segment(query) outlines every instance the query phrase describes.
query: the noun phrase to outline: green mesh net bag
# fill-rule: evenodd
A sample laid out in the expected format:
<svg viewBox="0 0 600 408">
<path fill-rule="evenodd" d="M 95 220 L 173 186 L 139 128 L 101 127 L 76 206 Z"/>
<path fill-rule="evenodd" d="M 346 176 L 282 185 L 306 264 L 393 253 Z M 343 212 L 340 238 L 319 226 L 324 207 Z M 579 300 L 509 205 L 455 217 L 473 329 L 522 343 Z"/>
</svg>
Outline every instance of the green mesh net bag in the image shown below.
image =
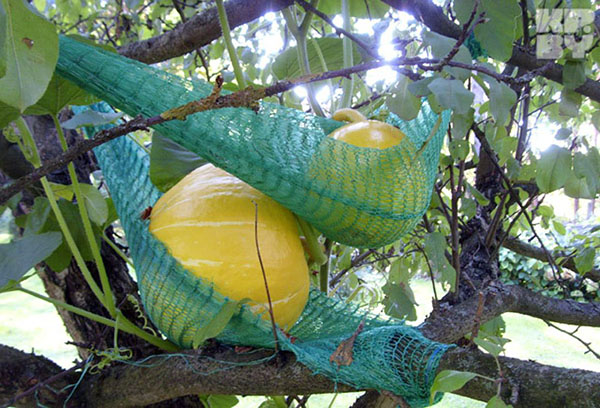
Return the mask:
<svg viewBox="0 0 600 408">
<path fill-rule="evenodd" d="M 324 231 L 323 225 L 333 224 L 340 211 L 353 211 L 356 226 L 363 222 L 361 212 L 367 208 L 374 211 L 365 215 L 384 226 L 388 213 L 376 211 L 375 201 L 370 199 L 358 203 L 338 186 L 339 195 L 326 192 L 327 179 L 320 180 L 326 166 L 310 161 L 340 148 L 337 142 L 325 150 L 320 142 L 331 142 L 324 136 L 341 123 L 316 118 L 278 105 L 263 104 L 258 114 L 246 109 L 222 109 L 194 115 L 183 122 L 172 121 L 159 127 L 162 133 L 261 190 L 303 216 Z M 301 317 L 289 332 L 295 341 L 279 333 L 280 348 L 294 352 L 298 359 L 314 372 L 360 389 L 387 390 L 401 396 L 413 407 L 428 406 L 430 388 L 440 359 L 449 346 L 433 342 L 423 337 L 419 331 L 396 319 L 383 319 L 367 314 L 356 306 L 337 301 L 313 289 Z M 149 156 L 128 138 L 120 138 L 94 149 L 130 245 L 142 301 L 150 318 L 168 339 L 185 348 L 192 347 L 203 328 L 213 320 L 229 301 L 209 284 L 183 268 L 169 253 L 165 246 L 148 232 L 148 222 L 140 219 L 140 211 L 155 203 L 161 194 L 149 180 Z M 62 38 L 58 69 L 60 74 L 133 116 L 139 113 L 150 116 L 207 94 L 211 87 L 207 84 L 187 82 L 154 69 L 67 39 Z M 273 348 L 274 340 L 270 324 L 242 305 L 217 338 L 224 343 Z M 412 143 L 403 149 L 385 149 L 400 154 L 415 153 L 427 137 L 437 116 L 425 109 L 413 124 L 399 123 Z M 354 343 L 352 364 L 343 367 L 329 361 L 330 357 L 342 341 L 350 337 L 363 320 L 365 325 Z M 443 138 L 436 133 L 419 156 L 420 166 L 436 163 Z M 362 153 L 350 146 L 350 158 L 391 166 L 395 159 L 388 152 L 379 158 L 357 156 Z M 345 225 L 339 236 L 354 237 L 349 226 Z M 418 195 L 425 209 L 429 200 L 428 192 Z M 433 170 L 426 172 L 427 182 L 433 182 L 434 174 Z M 415 223 L 409 216 L 398 216 L 397 220 Z M 440 127 L 445 128 L 448 118 L 444 117 Z M 108 111 L 109 107 L 102 103 L 98 108 Z M 338 180 L 346 180 L 337 170 Z M 387 204 L 389 211 L 395 204 Z"/>
<path fill-rule="evenodd" d="M 227 108 L 197 113 L 182 121 L 170 121 L 155 127 L 164 135 L 263 192 L 307 221 L 332 240 L 355 247 L 377 247 L 394 242 L 414 227 L 429 206 L 440 151 L 450 115 L 447 111 L 439 117 L 425 105 L 417 118 L 409 122 L 389 119 L 407 135 L 398 145 L 383 150 L 357 147 L 326 136 L 343 123 L 321 118 L 273 103 L 261 103 L 258 114 L 247 108 Z M 64 37 L 60 41 L 60 56 L 57 68 L 61 75 L 130 115 L 140 114 L 149 117 L 208 95 L 213 88 L 209 83 L 197 81 L 190 82 L 148 66 Z"/>
</svg>

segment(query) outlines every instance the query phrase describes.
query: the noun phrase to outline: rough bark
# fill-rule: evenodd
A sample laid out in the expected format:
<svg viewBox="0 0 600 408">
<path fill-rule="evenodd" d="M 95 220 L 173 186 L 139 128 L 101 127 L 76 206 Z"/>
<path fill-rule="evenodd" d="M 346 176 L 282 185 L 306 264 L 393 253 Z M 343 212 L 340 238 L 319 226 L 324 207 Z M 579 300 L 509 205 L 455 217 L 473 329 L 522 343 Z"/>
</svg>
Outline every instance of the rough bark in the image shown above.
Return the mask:
<svg viewBox="0 0 600 408">
<path fill-rule="evenodd" d="M 92 293 L 73 259 L 68 268 L 58 273 L 42 264 L 38 267 L 39 274 L 49 296 L 105 317 L 109 317 L 108 313 Z M 133 322 L 142 326 L 142 322 L 133 303 L 125 300 L 128 295 L 133 295 L 141 306 L 137 286 L 130 275 L 126 263 L 106 244 L 102 242 L 101 253 L 111 284 L 116 303 L 127 318 Z M 85 359 L 90 353 L 90 349 L 104 350 L 113 346 L 113 329 L 57 308 L 70 336 L 77 345 L 80 356 Z M 61 152 L 53 122 L 48 116 L 37 116 L 25 118 L 30 127 L 43 161 L 47 161 Z M 119 346 L 131 349 L 135 359 L 160 352 L 157 348 L 147 343 L 138 337 L 124 332 L 119 332 Z M 78 178 L 82 182 L 89 183 L 91 172 L 97 169 L 93 153 L 89 152 L 74 161 Z M 201 406 L 196 397 L 163 402 L 160 407 Z M 71 184 L 66 167 L 49 175 L 50 180 L 58 183 Z M 30 166 L 12 166 L 11 178 L 19 177 L 30 170 Z M 67 144 L 71 145 L 81 138 L 75 131 L 66 131 Z M 98 283 L 99 281 L 96 266 L 90 261 L 87 265 Z M 0 160 L 0 170 L 11 166 L 6 160 Z M 13 387 L 13 395 L 17 394 L 21 387 Z M 108 237 L 112 236 L 112 227 L 107 230 Z M 44 379 L 42 374 L 31 381 Z M 11 145 L 7 143 L 7 147 L 12 149 Z M 70 385 L 76 381 L 69 381 Z"/>
<path fill-rule="evenodd" d="M 503 246 L 508 249 L 516 253 L 545 262 L 548 261 L 547 255 L 543 249 L 534 245 L 522 241 L 516 238 L 510 237 L 504 241 Z M 596 282 L 600 282 L 600 269 L 594 268 L 583 274 L 578 270 L 573 257 L 566 257 L 566 258 L 560 265 L 565 268 L 577 273 L 584 277 L 592 280 Z M 566 253 L 551 251 L 553 257 L 565 257 Z"/>
<path fill-rule="evenodd" d="M 283 354 L 284 359 L 270 359 L 272 351 L 238 354 L 229 348 L 201 353 L 191 351 L 183 354 L 158 356 L 139 365 L 115 365 L 105 369 L 101 374 L 85 377 L 70 401 L 69 406 L 104 407 L 124 407 L 147 406 L 161 401 L 192 394 L 215 394 L 232 393 L 240 395 L 294 395 L 310 393 L 358 391 L 340 384 L 336 385 L 328 379 L 320 375 L 315 375 L 297 362 L 291 353 Z M 560 368 L 512 358 L 500 357 L 502 398 L 516 407 L 596 407 L 600 397 L 600 373 L 583 370 Z M 8 373 L 11 369 L 34 375 L 17 377 L 3 375 L 0 379 L 0 403 L 5 403 L 13 394 L 14 387 L 34 384 L 57 372 L 56 367 L 43 358 L 0 346 L 0 361 L 18 362 L 12 365 L 0 364 L 0 374 Z M 493 357 L 470 348 L 457 348 L 445 353 L 438 370 L 449 369 L 474 372 L 492 378 L 499 378 L 498 367 Z M 497 393 L 497 383 L 476 377 L 456 393 L 485 401 Z M 386 399 L 377 398 L 378 392 L 371 391 L 354 407 L 384 407 Z M 67 384 L 78 375 L 67 377 L 60 384 Z M 39 372 L 31 371 L 40 366 Z M 250 363 L 240 367 L 239 363 Z"/>
<path fill-rule="evenodd" d="M 297 362 L 292 353 L 283 353 L 283 364 L 280 359 L 273 358 L 273 351 L 269 350 L 238 354 L 229 348 L 203 355 L 199 352 L 191 351 L 179 355 L 154 358 L 145 362 L 146 368 L 127 365 L 112 368 L 82 384 L 76 396 L 80 404 L 90 407 L 120 407 L 143 406 L 170 398 L 191 394 L 277 395 L 300 395 L 335 391 L 336 387 L 332 381 L 321 375 L 315 375 L 309 370 Z M 337 391 L 342 392 L 354 391 L 349 387 L 338 383 Z"/>
<path fill-rule="evenodd" d="M 12 398 L 17 395 L 29 389 L 39 383 L 62 372 L 62 368 L 44 357 L 31 354 L 6 346 L 0 344 L 0 404 L 10 404 Z M 36 400 L 47 406 L 57 406 L 61 398 L 49 389 L 45 387 L 41 387 L 38 392 L 37 395 L 33 393 L 19 400 L 15 406 L 20 407 L 38 407 Z M 61 389 L 74 381 L 74 378 L 67 376 L 53 383 L 52 386 L 55 389 Z"/>
<path fill-rule="evenodd" d="M 581 303 L 570 300 L 549 298 L 519 286 L 495 283 L 481 291 L 481 296 L 477 295 L 454 306 L 438 306 L 420 327 L 422 333 L 427 337 L 445 343 L 454 343 L 461 339 L 466 333 L 470 333 L 476 325 L 475 318 L 482 324 L 506 312 L 513 312 L 561 323 L 596 327 L 600 327 L 600 305 L 596 303 Z M 480 302 L 483 306 L 479 316 Z"/>
<path fill-rule="evenodd" d="M 58 273 L 43 265 L 37 269 L 47 292 L 50 296 L 78 307 L 109 318 L 108 313 L 95 297 L 73 259 L 68 268 Z M 69 334 L 75 342 L 84 347 L 79 347 L 79 353 L 84 359 L 89 353 L 88 348 L 104 349 L 112 346 L 113 338 L 113 330 L 102 325 L 58 308 L 58 310 Z M 121 304 L 124 314 L 133 321 L 137 320 L 136 313 L 132 304 L 123 300 L 130 294 L 137 296 L 137 286 L 129 274 L 126 263 L 103 241 L 101 248 L 101 252 L 111 283 L 117 304 Z M 25 118 L 34 136 L 43 163 L 62 153 L 53 121 L 49 116 L 33 116 Z M 97 167 L 93 153 L 89 152 L 74 160 L 77 175 L 80 182 L 90 183 L 90 175 Z M 119 333 L 120 344 L 132 348 L 137 356 L 142 356 L 145 352 L 156 351 L 136 336 L 125 333 Z M 67 169 L 63 168 L 49 175 L 50 181 L 62 184 L 71 184 Z M 72 145 L 82 138 L 76 131 L 66 131 L 65 135 L 68 145 Z M 89 261 L 88 266 L 94 277 L 99 281 L 95 264 Z M 21 170 L 28 170 L 25 165 Z"/>
<path fill-rule="evenodd" d="M 600 399 L 600 374 L 586 370 L 572 369 L 566 369 L 513 358 L 500 357 L 499 360 L 502 371 L 502 399 L 516 407 L 554 407 L 569 408 L 598 407 Z M 440 365 L 440 370 L 448 369 L 473 372 L 493 378 L 498 378 L 498 367 L 493 357 L 473 349 L 457 348 L 446 353 Z M 497 392 L 497 384 L 481 378 L 475 378 L 467 383 L 457 394 L 484 401 L 488 400 Z"/>
<path fill-rule="evenodd" d="M 175 29 L 158 36 L 145 40 L 134 42 L 119 48 L 118 52 L 123 55 L 147 63 L 155 63 L 179 56 L 192 51 L 210 43 L 221 36 L 221 31 L 216 6 L 196 15 L 183 24 L 178 25 Z M 231 0 L 224 3 L 231 29 L 249 22 L 263 15 L 269 11 L 278 11 L 293 4 L 293 0 Z"/>
</svg>

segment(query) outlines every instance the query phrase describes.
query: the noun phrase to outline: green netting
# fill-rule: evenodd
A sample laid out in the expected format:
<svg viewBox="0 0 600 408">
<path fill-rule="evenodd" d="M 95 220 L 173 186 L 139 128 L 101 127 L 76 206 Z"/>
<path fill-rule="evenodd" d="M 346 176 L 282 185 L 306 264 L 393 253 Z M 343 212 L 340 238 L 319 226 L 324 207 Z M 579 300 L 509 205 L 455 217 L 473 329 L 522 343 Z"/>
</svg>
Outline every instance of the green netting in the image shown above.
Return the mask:
<svg viewBox="0 0 600 408">
<path fill-rule="evenodd" d="M 412 407 L 428 406 L 429 391 L 440 359 L 449 346 L 433 342 L 423 337 L 419 331 L 395 319 L 384 320 L 366 314 L 356 306 L 337 301 L 313 289 L 303 314 L 289 333 L 296 338 L 294 342 L 281 334 L 279 338 L 282 348 L 294 352 L 300 361 L 316 373 L 327 375 L 331 379 L 357 387 L 390 391 L 405 398 Z M 164 245 L 148 232 L 148 222 L 140 219 L 140 211 L 155 202 L 162 195 L 151 183 L 148 175 L 149 159 L 146 153 L 130 139 L 121 138 L 96 148 L 95 152 L 114 201 L 129 243 L 143 303 L 152 321 L 170 340 L 183 347 L 190 348 L 197 332 L 217 314 L 227 300 L 210 285 L 188 272 L 171 257 Z M 218 339 L 226 343 L 272 348 L 274 341 L 270 324 L 244 307 L 232 319 Z M 354 346 L 354 362 L 349 366 L 338 367 L 328 359 L 341 342 L 351 336 L 365 316 L 365 327 L 358 337 Z"/>
<path fill-rule="evenodd" d="M 357 247 L 377 247 L 394 242 L 414 227 L 428 207 L 440 151 L 450 115 L 447 111 L 440 118 L 425 104 L 417 118 L 409 122 L 395 120 L 395 124 L 408 135 L 399 145 L 383 150 L 356 147 L 327 137 L 328 133 L 340 126 L 340 122 L 317 117 L 273 103 L 261 103 L 258 114 L 247 108 L 228 108 L 194 114 L 183 121 L 171 121 L 155 127 L 163 134 L 258 189 L 308 221 L 326 236 L 338 242 Z M 103 50 L 63 37 L 60 43 L 60 57 L 56 68 L 60 74 L 130 115 L 142 114 L 149 117 L 208 95 L 213 87 L 209 83 L 198 81 L 192 82 Z M 437 129 L 420 154 L 416 154 L 435 129 Z"/>
<path fill-rule="evenodd" d="M 365 176 L 358 169 L 359 164 L 368 167 L 367 175 L 383 182 L 381 175 L 372 174 L 379 167 L 391 171 L 406 184 L 419 189 L 424 180 L 411 180 L 416 168 L 424 172 L 426 183 L 433 183 L 434 171 L 428 168 L 436 163 L 442 139 L 436 134 L 416 162 L 402 170 L 393 170 L 427 138 L 437 117 L 427 109 L 412 123 L 398 123 L 408 134 L 407 144 L 382 151 L 367 150 L 368 155 L 348 145 L 324 137 L 340 123 L 321 119 L 276 105 L 263 104 L 258 115 L 246 109 L 223 109 L 195 115 L 184 122 L 173 121 L 159 128 L 164 134 L 255 186 L 302 215 L 322 229 L 333 222 L 344 225 L 344 231 L 333 233 L 355 239 L 351 226 L 369 226 L 371 222 L 379 225 L 375 230 L 387 234 L 384 243 L 397 234 L 398 227 L 405 232 L 416 220 L 404 214 L 391 216 L 399 204 L 387 203 L 389 197 L 382 193 L 384 212 L 372 197 L 356 202 L 348 185 L 352 180 L 342 169 L 354 177 Z M 314 372 L 361 389 L 388 390 L 403 397 L 412 407 L 428 405 L 429 392 L 440 358 L 449 346 L 433 342 L 423 337 L 418 330 L 393 319 L 384 320 L 366 314 L 355 306 L 336 301 L 313 289 L 303 314 L 289 333 L 297 339 L 293 342 L 282 334 L 279 339 L 283 349 L 293 351 L 300 361 Z M 149 180 L 149 158 L 141 148 L 127 138 L 120 138 L 98 147 L 95 151 L 127 237 L 135 266 L 141 297 L 150 318 L 167 337 L 180 346 L 190 348 L 198 331 L 216 316 L 227 300 L 208 283 L 187 272 L 148 231 L 148 222 L 140 219 L 140 211 L 155 203 L 161 194 Z M 130 114 L 153 115 L 206 94 L 211 86 L 198 83 L 190 83 L 141 64 L 62 38 L 58 69 L 61 74 Z M 227 343 L 272 348 L 274 341 L 269 323 L 242 306 L 217 339 Z M 328 359 L 341 342 L 351 336 L 364 317 L 366 325 L 354 344 L 354 360 L 351 365 L 339 367 Z M 415 216 L 427 206 L 430 192 L 416 194 L 403 190 L 401 196 L 424 207 L 413 208 Z M 324 165 L 334 152 L 355 161 L 357 169 Z M 344 223 L 344 212 L 352 218 L 350 223 Z M 441 128 L 446 128 L 448 117 L 444 116 Z M 345 188 L 332 186 L 332 179 Z M 363 186 L 356 186 L 358 193 L 364 193 Z M 328 184 L 335 194 L 325 191 Z M 372 240 L 373 234 L 360 234 Z M 386 223 L 394 224 L 392 233 Z"/>
</svg>

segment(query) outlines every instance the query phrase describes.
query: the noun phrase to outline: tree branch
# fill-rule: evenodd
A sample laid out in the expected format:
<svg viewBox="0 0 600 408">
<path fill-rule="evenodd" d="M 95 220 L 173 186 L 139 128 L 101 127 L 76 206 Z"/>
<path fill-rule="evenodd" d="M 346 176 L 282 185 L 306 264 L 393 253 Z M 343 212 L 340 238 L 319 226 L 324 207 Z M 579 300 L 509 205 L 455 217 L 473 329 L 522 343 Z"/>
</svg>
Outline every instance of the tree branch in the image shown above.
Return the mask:
<svg viewBox="0 0 600 408">
<path fill-rule="evenodd" d="M 600 305 L 596 303 L 580 303 L 575 301 L 550 298 L 516 285 L 506 285 L 495 283 L 483 290 L 484 305 L 481 315 L 480 322 L 486 322 L 506 312 L 514 312 L 556 322 L 570 324 L 596 327 L 600 327 Z M 473 319 L 477 312 L 479 302 L 477 295 L 457 305 L 443 309 L 436 309 L 419 328 L 426 337 L 445 343 L 454 343 L 473 330 Z"/>
<path fill-rule="evenodd" d="M 118 49 L 120 54 L 145 63 L 155 63 L 186 54 L 208 44 L 221 36 L 221 31 L 216 6 L 196 15 L 174 29 L 158 36 L 128 44 Z M 249 22 L 263 15 L 268 11 L 278 11 L 293 4 L 293 0 L 230 0 L 225 3 L 225 7 L 229 22 L 232 29 Z"/>
<path fill-rule="evenodd" d="M 595 407 L 600 399 L 600 374 L 595 372 L 577 369 L 567 369 L 506 357 L 499 357 L 503 381 L 501 394 L 505 402 L 509 402 L 515 407 L 559 407 L 563 408 Z M 457 348 L 447 352 L 442 359 L 439 370 L 449 369 L 461 371 L 470 371 L 492 378 L 498 378 L 498 366 L 492 356 L 472 349 Z M 497 391 L 497 383 L 478 377 L 469 382 L 455 393 L 484 401 L 489 400 Z"/>
<path fill-rule="evenodd" d="M 547 257 L 543 249 L 525 242 L 513 237 L 508 237 L 503 244 L 504 247 L 516 253 L 545 262 L 547 262 Z M 587 278 L 596 282 L 600 282 L 600 269 L 594 268 L 583 275 L 577 268 L 573 257 L 562 252 L 558 252 L 551 251 L 555 259 L 558 257 L 565 257 L 565 260 L 560 263 L 559 265 L 570 270 L 577 273 L 583 277 Z"/>
<path fill-rule="evenodd" d="M 15 402 L 13 398 L 22 391 L 29 389 L 41 383 L 51 377 L 59 375 L 63 372 L 62 368 L 44 357 L 33 354 L 26 353 L 13 348 L 0 344 L 0 406 L 12 406 Z M 56 406 L 61 398 L 48 387 L 38 387 L 36 394 L 23 395 L 17 405 L 20 407 L 24 406 L 37 407 L 38 403 L 50 406 Z M 74 377 L 62 377 L 52 384 L 53 389 L 61 389 L 74 381 Z"/>
<path fill-rule="evenodd" d="M 324 376 L 316 375 L 296 361 L 292 353 L 284 353 L 284 362 L 278 365 L 271 350 L 256 350 L 250 353 L 237 353 L 230 348 L 221 347 L 167 355 L 157 355 L 135 362 L 115 363 L 97 375 L 84 377 L 71 401 L 74 406 L 105 407 L 124 407 L 146 405 L 190 394 L 288 395 L 357 391 L 342 384 L 335 384 Z M 502 385 L 502 396 L 516 407 L 549 406 L 573 407 L 592 406 L 600 397 L 600 374 L 583 370 L 559 368 L 522 360 L 501 357 L 502 379 L 507 382 Z M 473 349 L 456 348 L 447 352 L 442 359 L 438 371 L 449 369 L 475 372 L 491 378 L 498 378 L 498 370 L 494 358 Z M 13 378 L 6 369 L 5 361 L 14 363 L 20 372 L 29 373 L 42 357 L 38 357 L 0 346 L 0 385 L 1 402 L 7 402 L 17 391 L 13 384 L 5 384 L 6 380 Z M 525 288 L 503 286 L 486 295 L 486 310 L 490 304 L 497 311 L 502 301 L 513 305 L 521 302 L 509 300 L 532 296 Z M 497 383 L 475 378 L 457 393 L 485 401 L 496 393 Z M 428 320 L 423 329 L 424 334 L 439 340 L 458 336 L 454 334 L 448 335 L 448 326 L 444 320 L 436 316 L 437 321 Z M 468 318 L 460 311 L 467 302 L 451 308 L 456 323 L 471 322 L 462 325 L 461 335 L 471 330 L 473 313 Z M 482 320 L 486 319 L 490 312 L 484 310 Z M 56 375 L 56 366 L 48 375 Z M 37 376 L 37 381 L 45 380 L 45 376 Z M 69 376 L 71 382 L 75 382 L 75 377 Z M 439 326 L 433 331 L 433 325 Z"/>
<path fill-rule="evenodd" d="M 442 35 L 456 39 L 459 39 L 463 29 L 448 19 L 441 8 L 432 3 L 431 0 L 381 0 L 385 3 L 396 9 L 410 13 L 430 29 Z M 552 62 L 538 60 L 534 55 L 530 54 L 520 47 L 515 45 L 511 58 L 506 63 L 523 68 L 529 71 L 537 70 L 541 70 L 540 74 L 546 78 L 558 83 L 562 83 L 563 66 L 559 64 Z M 584 84 L 575 89 L 575 91 L 600 103 L 600 82 L 587 78 Z"/>
<path fill-rule="evenodd" d="M 239 354 L 230 348 L 205 355 L 202 350 L 186 352 L 178 355 L 159 355 L 131 365 L 119 365 L 103 371 L 101 375 L 90 377 L 82 384 L 75 396 L 77 402 L 74 406 L 101 407 L 115 407 L 142 406 L 181 396 L 192 394 L 276 395 L 300 395 L 318 393 L 355 391 L 348 386 L 334 383 L 322 375 L 315 375 L 308 369 L 298 363 L 292 353 L 286 352 L 282 354 L 285 362 L 278 365 L 272 350 L 253 351 L 249 353 Z"/>
</svg>

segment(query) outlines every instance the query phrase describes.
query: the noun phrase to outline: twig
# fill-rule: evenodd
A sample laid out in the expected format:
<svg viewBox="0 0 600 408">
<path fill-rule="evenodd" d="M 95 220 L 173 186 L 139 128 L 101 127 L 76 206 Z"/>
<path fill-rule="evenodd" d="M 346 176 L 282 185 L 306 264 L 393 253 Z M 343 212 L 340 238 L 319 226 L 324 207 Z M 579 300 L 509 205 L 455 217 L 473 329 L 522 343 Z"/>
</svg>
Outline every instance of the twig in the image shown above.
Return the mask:
<svg viewBox="0 0 600 408">
<path fill-rule="evenodd" d="M 165 118 L 159 115 L 145 119 L 140 116 L 113 128 L 100 131 L 91 139 L 81 141 L 75 144 L 62 154 L 46 162 L 45 164 L 0 190 L 0 205 L 4 204 L 14 195 L 48 174 L 60 169 L 81 155 L 111 140 L 137 130 L 149 131 L 149 127 L 175 119 L 175 117 Z M 264 88 L 247 88 L 228 95 L 217 97 L 212 106 L 203 103 L 204 99 L 187 104 L 197 107 L 195 112 L 219 108 L 248 106 L 254 101 L 289 90 L 300 84 L 319 81 L 366 70 L 382 65 L 381 63 L 375 63 L 371 62 L 344 69 L 318 74 L 309 75 L 290 80 L 280 81 L 271 86 Z"/>
<path fill-rule="evenodd" d="M 560 267 L 556 263 L 553 257 L 546 247 L 541 238 L 538 234 L 531 218 L 520 198 L 518 193 L 514 189 L 510 181 L 497 161 L 495 155 L 486 138 L 485 135 L 477 126 L 473 125 L 472 128 L 481 143 L 481 146 L 485 149 L 489 156 L 492 163 L 496 168 L 498 172 L 509 191 L 512 199 L 515 201 L 522 210 L 532 233 L 540 245 L 546 256 L 547 260 L 550 265 L 554 277 L 564 291 L 567 291 L 567 289 L 559 278 Z"/>
<path fill-rule="evenodd" d="M 439 71 L 457 54 L 461 46 L 467 38 L 468 34 L 469 33 L 476 14 L 477 9 L 479 5 L 479 0 L 475 0 L 475 2 L 470 16 L 467 22 L 463 26 L 462 31 L 456 42 L 453 47 L 447 55 L 437 64 L 433 66 L 433 70 Z M 478 21 L 473 25 L 473 27 L 483 21 L 482 18 L 483 14 L 480 14 Z"/>
<path fill-rule="evenodd" d="M 257 203 L 253 200 L 251 200 L 255 207 L 255 220 L 254 224 L 255 240 L 257 254 L 263 277 L 269 306 L 269 313 L 272 325 L 272 328 L 275 342 L 274 347 L 275 353 L 278 353 L 279 349 L 278 345 L 278 341 L 276 325 L 273 310 L 272 302 L 270 292 L 264 267 L 259 246 L 258 235 L 258 207 Z"/>
<path fill-rule="evenodd" d="M 363 261 L 371 255 L 371 254 L 376 253 L 376 249 L 368 249 L 368 250 L 357 256 L 351 261 L 351 265 L 349 267 L 342 270 L 332 277 L 329 282 L 329 286 L 333 288 L 348 271 L 355 267 L 360 265 Z"/>
<path fill-rule="evenodd" d="M 416 65 L 425 70 L 433 70 L 432 66 L 426 64 L 435 64 L 440 61 L 436 59 L 408 58 L 401 58 L 389 61 L 372 61 L 341 69 L 322 73 L 305 75 L 294 79 L 281 81 L 265 88 L 247 88 L 228 95 L 218 97 L 213 106 L 205 106 L 203 110 L 217 109 L 228 107 L 248 107 L 252 102 L 290 90 L 296 86 L 338 77 L 347 77 L 351 74 L 365 71 L 387 65 Z M 168 120 L 160 116 L 156 116 L 146 119 L 140 116 L 120 126 L 99 132 L 93 139 L 82 141 L 74 145 L 61 155 L 56 157 L 29 174 L 17 180 L 12 184 L 0 190 L 0 205 L 5 204 L 12 196 L 48 174 L 61 168 L 74 159 L 98 146 L 115 138 L 136 130 L 148 130 L 148 127 L 162 123 Z M 521 83 L 522 79 L 500 74 L 492 70 L 482 66 L 461 63 L 454 61 L 449 61 L 447 65 L 481 72 L 507 83 Z M 201 106 L 201 103 L 195 102 L 195 106 Z"/>
<path fill-rule="evenodd" d="M 342 28 L 337 27 L 329 17 L 314 7 L 309 3 L 303 0 L 296 0 L 296 2 L 308 12 L 311 12 L 319 17 L 332 27 L 337 34 L 345 36 L 354 42 L 359 46 L 372 57 L 376 59 L 380 58 L 376 51 L 373 51 L 373 47 L 365 43 L 355 36 L 349 32 Z"/>
<path fill-rule="evenodd" d="M 431 280 L 435 303 L 436 305 L 439 301 L 439 297 L 438 299 L 437 291 L 435 285 L 435 281 L 433 271 L 428 257 L 423 247 L 418 244 L 416 244 L 418 250 L 423 254 L 426 264 L 428 268 L 429 275 Z"/>
<path fill-rule="evenodd" d="M 470 341 L 473 342 L 478 335 L 479 329 L 480 329 L 481 319 L 483 313 L 485 302 L 485 298 L 483 292 L 479 290 L 478 295 L 478 304 L 475 315 L 474 319 L 474 323 L 473 327 Z"/>
<path fill-rule="evenodd" d="M 325 238 L 324 247 L 325 248 L 324 253 L 326 260 L 323 264 L 320 265 L 319 272 L 320 290 L 326 294 L 328 294 L 329 290 L 328 283 L 329 279 L 330 267 L 330 258 L 333 245 L 333 241 L 328 238 Z"/>
<path fill-rule="evenodd" d="M 506 230 L 503 234 L 497 245 L 495 246 L 494 250 L 490 256 L 490 259 L 495 259 L 496 254 L 503 245 L 505 241 L 508 237 L 513 227 L 522 214 L 529 206 L 532 202 L 537 196 L 535 195 L 531 195 L 526 203 L 525 203 L 523 208 L 519 208 L 518 214 L 514 217 Z"/>
<path fill-rule="evenodd" d="M 365 100 L 352 106 L 351 109 L 355 109 L 355 110 L 368 105 L 378 99 L 385 95 L 383 94 L 375 93 Z"/>
<path fill-rule="evenodd" d="M 579 330 L 579 328 L 582 326 L 578 326 L 575 330 L 571 332 L 567 330 L 563 329 L 556 325 L 546 320 L 543 321 L 549 326 L 554 328 L 559 331 L 564 333 L 572 337 L 578 341 L 582 344 L 587 348 L 586 354 L 590 353 L 596 357 L 598 359 L 600 359 L 600 353 L 599 353 L 595 351 L 591 348 L 591 342 L 585 342 L 584 340 L 574 334 Z"/>
<path fill-rule="evenodd" d="M 18 401 L 39 390 L 40 388 L 45 387 L 69 374 L 85 365 L 88 361 L 81 361 L 75 365 L 50 377 L 43 381 L 39 382 L 30 388 L 19 394 L 15 396 L 11 399 L 5 404 L 0 407 L 1 408 L 7 408 L 14 405 Z M 56 393 L 59 394 L 60 392 Z"/>
<path fill-rule="evenodd" d="M 493 240 L 500 225 L 501 215 L 502 217 L 505 202 L 508 196 L 508 191 L 505 191 L 502 196 L 500 201 L 496 207 L 496 212 L 492 221 L 489 228 L 485 238 L 485 246 L 489 248 Z"/>
</svg>

